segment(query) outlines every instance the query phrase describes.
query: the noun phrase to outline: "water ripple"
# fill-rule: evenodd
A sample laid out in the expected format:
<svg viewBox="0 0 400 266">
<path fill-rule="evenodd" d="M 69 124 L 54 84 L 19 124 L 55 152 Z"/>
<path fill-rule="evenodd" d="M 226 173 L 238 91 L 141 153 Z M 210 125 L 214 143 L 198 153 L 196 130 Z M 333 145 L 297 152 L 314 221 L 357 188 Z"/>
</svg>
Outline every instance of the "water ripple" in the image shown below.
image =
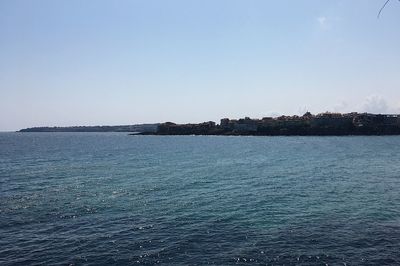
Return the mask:
<svg viewBox="0 0 400 266">
<path fill-rule="evenodd" d="M 167 137 L 141 136 L 131 137 L 124 134 L 2 134 L 0 136 L 0 265 L 152 265 L 156 264 L 177 265 L 400 265 L 400 170 L 399 137 Z"/>
</svg>

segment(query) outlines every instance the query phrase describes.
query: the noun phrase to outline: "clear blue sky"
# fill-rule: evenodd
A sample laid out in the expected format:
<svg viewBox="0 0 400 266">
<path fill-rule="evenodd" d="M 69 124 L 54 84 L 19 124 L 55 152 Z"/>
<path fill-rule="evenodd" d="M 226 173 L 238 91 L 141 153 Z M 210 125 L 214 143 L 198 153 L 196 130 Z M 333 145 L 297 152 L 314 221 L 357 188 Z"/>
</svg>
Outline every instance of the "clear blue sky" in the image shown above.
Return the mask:
<svg viewBox="0 0 400 266">
<path fill-rule="evenodd" d="M 14 130 L 30 126 L 108 125 L 171 121 L 178 122 L 197 122 L 249 116 L 255 118 L 280 114 L 299 114 L 307 110 L 315 113 L 327 111 L 341 111 L 400 112 L 400 2 L 392 0 L 378 20 L 376 15 L 385 0 L 302 0 L 290 1 L 220 0 L 182 1 L 168 0 L 116 1 L 86 0 L 44 1 L 0 0 L 0 130 Z"/>
</svg>

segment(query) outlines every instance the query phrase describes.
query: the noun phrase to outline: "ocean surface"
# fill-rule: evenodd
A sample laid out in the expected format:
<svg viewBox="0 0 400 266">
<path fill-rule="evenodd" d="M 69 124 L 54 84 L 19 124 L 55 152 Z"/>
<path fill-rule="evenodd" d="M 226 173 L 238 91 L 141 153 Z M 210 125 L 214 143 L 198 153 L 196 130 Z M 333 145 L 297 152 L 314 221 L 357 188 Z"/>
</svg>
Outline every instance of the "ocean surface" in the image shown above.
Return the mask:
<svg viewBox="0 0 400 266">
<path fill-rule="evenodd" d="M 400 136 L 348 137 L 233 137 L 211 136 L 130 136 L 124 133 L 0 133 L 0 265 L 153 265 L 208 265 L 396 265 L 400 265 Z"/>
</svg>

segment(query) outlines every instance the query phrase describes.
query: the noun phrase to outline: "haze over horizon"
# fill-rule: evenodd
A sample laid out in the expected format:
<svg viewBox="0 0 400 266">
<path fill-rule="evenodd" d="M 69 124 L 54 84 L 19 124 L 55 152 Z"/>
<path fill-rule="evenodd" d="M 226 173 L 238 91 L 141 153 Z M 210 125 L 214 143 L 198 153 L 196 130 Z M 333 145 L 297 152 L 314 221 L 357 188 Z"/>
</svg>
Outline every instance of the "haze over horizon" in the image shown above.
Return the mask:
<svg viewBox="0 0 400 266">
<path fill-rule="evenodd" d="M 326 1 L 306 0 L 288 2 L 280 1 L 234 1 L 230 0 L 212 1 L 80 1 L 76 0 L 60 1 L 41 0 L 35 1 L 0 1 L 0 132 L 36 126 L 110 125 L 149 123 L 172 121 L 177 123 L 215 121 L 225 117 L 236 118 L 247 116 L 256 118 L 281 114 L 302 114 L 306 111 L 317 113 L 328 111 L 347 112 L 400 113 L 400 82 L 398 72 L 400 65 L 400 15 L 400 2 L 391 0 L 378 20 L 377 14 L 385 1 L 339 0 Z"/>
</svg>

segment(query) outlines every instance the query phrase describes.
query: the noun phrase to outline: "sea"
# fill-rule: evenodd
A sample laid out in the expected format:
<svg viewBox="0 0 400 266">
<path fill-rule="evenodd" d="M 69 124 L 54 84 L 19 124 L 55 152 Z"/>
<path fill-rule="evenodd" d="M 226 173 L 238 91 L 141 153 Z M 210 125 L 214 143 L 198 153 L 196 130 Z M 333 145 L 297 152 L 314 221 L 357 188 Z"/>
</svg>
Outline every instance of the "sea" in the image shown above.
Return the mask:
<svg viewBox="0 0 400 266">
<path fill-rule="evenodd" d="M 400 136 L 295 137 L 163 136 L 134 136 L 123 133 L 0 133 L 0 265 L 274 265 L 400 265 Z"/>
</svg>

